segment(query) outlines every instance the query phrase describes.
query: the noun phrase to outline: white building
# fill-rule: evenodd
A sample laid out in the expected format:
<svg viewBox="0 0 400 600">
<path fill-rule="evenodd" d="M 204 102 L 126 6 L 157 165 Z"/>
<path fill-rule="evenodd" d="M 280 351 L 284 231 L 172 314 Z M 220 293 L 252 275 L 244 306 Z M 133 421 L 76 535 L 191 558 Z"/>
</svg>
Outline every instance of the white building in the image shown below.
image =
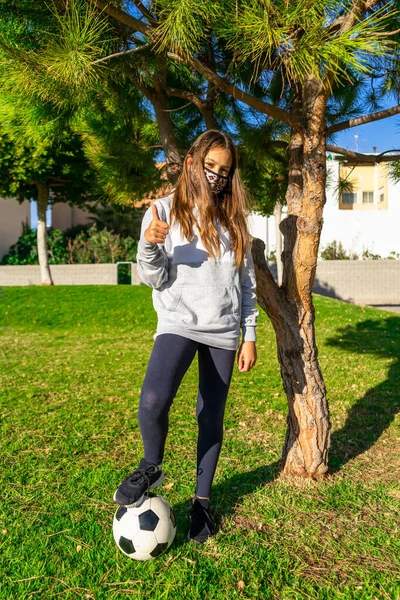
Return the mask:
<svg viewBox="0 0 400 600">
<path fill-rule="evenodd" d="M 365 250 L 385 258 L 392 252 L 400 253 L 400 235 L 398 229 L 400 222 L 400 184 L 396 184 L 388 177 L 388 163 L 354 165 L 347 163 L 342 163 L 333 155 L 327 155 L 332 158 L 327 160 L 328 173 L 327 198 L 323 214 L 323 225 L 320 244 L 320 251 L 333 241 L 341 242 L 348 253 L 356 253 L 360 258 Z M 276 250 L 275 220 L 273 216 L 267 218 L 253 212 L 249 222 L 251 234 L 263 240 L 266 245 L 266 255 Z M 338 184 L 339 180 L 348 184 L 342 183 L 342 192 L 338 194 Z M 282 219 L 287 215 L 287 209 L 283 206 Z"/>
</svg>

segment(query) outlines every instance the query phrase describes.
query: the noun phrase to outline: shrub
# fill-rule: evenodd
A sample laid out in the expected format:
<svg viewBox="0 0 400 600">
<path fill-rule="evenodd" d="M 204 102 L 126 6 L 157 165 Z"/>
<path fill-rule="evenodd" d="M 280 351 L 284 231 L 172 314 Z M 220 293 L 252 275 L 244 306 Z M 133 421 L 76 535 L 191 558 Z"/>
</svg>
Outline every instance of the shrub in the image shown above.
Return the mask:
<svg viewBox="0 0 400 600">
<path fill-rule="evenodd" d="M 22 233 L 17 242 L 10 247 L 8 254 L 3 257 L 1 264 L 6 265 L 32 265 L 39 264 L 37 246 L 37 231 L 30 228 L 27 223 L 23 223 L 22 228 Z M 48 227 L 47 231 L 49 262 L 51 264 L 61 264 L 67 262 L 68 256 L 67 245 L 67 241 L 62 231 Z"/>
<path fill-rule="evenodd" d="M 389 260 L 399 260 L 400 258 L 400 253 L 399 253 L 395 251 L 391 251 L 387 257 L 385 257 Z"/>
<path fill-rule="evenodd" d="M 66 232 L 51 227 L 47 229 L 49 264 L 114 263 L 118 261 L 136 261 L 137 243 L 133 238 L 127 237 L 123 238 L 119 235 L 105 229 L 98 231 L 95 223 L 89 228 L 85 225 Z M 30 228 L 28 224 L 23 224 L 22 233 L 18 240 L 10 249 L 8 254 L 3 257 L 2 264 L 7 265 L 35 265 L 39 264 L 37 248 L 37 231 Z"/>
<path fill-rule="evenodd" d="M 128 237 L 124 238 L 119 235 L 105 229 L 97 230 L 97 225 L 93 224 L 87 231 L 83 231 L 76 236 L 75 240 L 71 240 L 68 245 L 69 257 L 71 263 L 105 263 L 121 261 L 136 261 L 137 245 L 136 241 L 132 238 Z"/>
<path fill-rule="evenodd" d="M 321 252 L 320 255 L 323 260 L 356 260 L 359 258 L 357 254 L 353 253 L 347 253 L 343 245 L 340 241 L 334 240 L 326 246 Z"/>
<path fill-rule="evenodd" d="M 372 252 L 368 250 L 364 250 L 362 254 L 362 259 L 365 260 L 378 260 L 382 259 L 381 255 L 372 253 Z"/>
</svg>

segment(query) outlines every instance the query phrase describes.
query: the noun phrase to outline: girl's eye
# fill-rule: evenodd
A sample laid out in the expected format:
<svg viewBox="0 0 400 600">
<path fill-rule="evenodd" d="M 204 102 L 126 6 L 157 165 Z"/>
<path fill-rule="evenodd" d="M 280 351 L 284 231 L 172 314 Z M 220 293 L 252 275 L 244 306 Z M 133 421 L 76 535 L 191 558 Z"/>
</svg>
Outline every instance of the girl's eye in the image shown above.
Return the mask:
<svg viewBox="0 0 400 600">
<path fill-rule="evenodd" d="M 213 163 L 206 162 L 205 165 L 211 169 L 213 168 Z M 223 175 L 226 176 L 228 175 L 228 172 L 225 168 L 222 172 Z"/>
</svg>

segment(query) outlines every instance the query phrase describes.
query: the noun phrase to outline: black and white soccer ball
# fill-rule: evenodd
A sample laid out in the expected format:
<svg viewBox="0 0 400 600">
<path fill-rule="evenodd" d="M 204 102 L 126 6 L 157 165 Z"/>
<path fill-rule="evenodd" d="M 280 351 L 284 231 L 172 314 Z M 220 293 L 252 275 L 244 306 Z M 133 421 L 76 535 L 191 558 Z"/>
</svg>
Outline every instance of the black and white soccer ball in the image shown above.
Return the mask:
<svg viewBox="0 0 400 600">
<path fill-rule="evenodd" d="M 113 521 L 113 533 L 115 541 L 118 547 L 124 554 L 133 559 L 142 561 L 149 560 L 156 557 L 169 548 L 173 541 L 176 533 L 176 523 L 174 514 L 168 502 L 163 498 L 153 493 L 149 492 L 140 506 L 136 507 L 130 507 L 120 506 L 116 511 Z"/>
</svg>

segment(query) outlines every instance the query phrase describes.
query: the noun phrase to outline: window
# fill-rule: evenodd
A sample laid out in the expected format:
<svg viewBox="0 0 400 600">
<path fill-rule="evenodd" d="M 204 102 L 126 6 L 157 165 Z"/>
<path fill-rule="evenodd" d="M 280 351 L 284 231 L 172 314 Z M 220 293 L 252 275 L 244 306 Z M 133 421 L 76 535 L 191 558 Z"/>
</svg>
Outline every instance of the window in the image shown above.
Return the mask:
<svg viewBox="0 0 400 600">
<path fill-rule="evenodd" d="M 363 193 L 362 200 L 363 204 L 368 203 L 373 203 L 374 201 L 374 192 L 372 191 L 363 191 Z"/>
<path fill-rule="evenodd" d="M 379 191 L 379 203 L 380 203 L 384 202 L 384 190 L 382 189 L 380 190 Z"/>
<path fill-rule="evenodd" d="M 345 204 L 356 204 L 357 202 L 357 193 L 355 192 L 343 192 L 342 195 L 342 203 Z"/>
</svg>

